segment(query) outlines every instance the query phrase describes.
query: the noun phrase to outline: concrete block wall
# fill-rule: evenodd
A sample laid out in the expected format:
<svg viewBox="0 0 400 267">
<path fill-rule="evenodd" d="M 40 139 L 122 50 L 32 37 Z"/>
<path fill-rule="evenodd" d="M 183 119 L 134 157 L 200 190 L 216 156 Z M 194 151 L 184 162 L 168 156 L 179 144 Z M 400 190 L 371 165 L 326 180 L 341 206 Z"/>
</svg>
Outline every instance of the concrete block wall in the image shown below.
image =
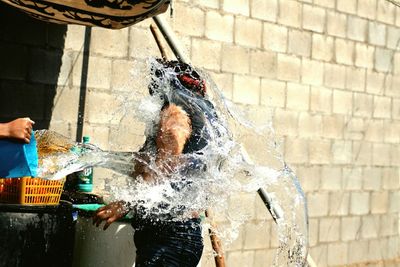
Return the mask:
<svg viewBox="0 0 400 267">
<path fill-rule="evenodd" d="M 400 36 L 400 10 L 385 0 L 175 0 L 174 19 L 167 18 L 193 63 L 207 71 L 230 100 L 260 114 L 272 113 L 274 126 L 286 160 L 297 173 L 307 197 L 310 217 L 310 254 L 319 266 L 338 266 L 369 263 L 373 265 L 394 264 L 400 257 L 399 239 L 400 184 L 399 180 L 400 78 L 400 55 L 398 47 Z M 146 21 L 132 27 L 115 31 L 93 28 L 87 77 L 87 99 L 84 132 L 92 137 L 92 142 L 105 149 L 118 150 L 136 150 L 143 141 L 144 125 L 128 112 L 130 100 L 146 95 L 146 60 L 148 56 L 158 56 L 159 52 L 148 28 L 150 21 Z M 2 94 L 7 94 L 23 83 L 27 90 L 35 90 L 36 103 L 46 100 L 46 109 L 39 112 L 33 107 L 23 114 L 36 113 L 35 119 L 46 122 L 40 126 L 49 127 L 74 139 L 77 127 L 79 95 L 81 83 L 85 27 L 69 25 L 65 31 L 63 40 L 51 41 L 52 32 L 23 40 L 23 46 L 7 64 L 1 64 L 0 83 Z M 270 266 L 277 246 L 276 229 L 258 198 L 244 195 L 242 204 L 252 215 L 250 223 L 243 226 L 237 240 L 227 248 L 226 255 L 229 266 Z M 21 42 L 12 31 L 1 28 L 0 46 L 9 48 L 0 51 L 0 59 Z M 110 181 L 109 173 L 96 169 L 96 188 L 101 191 Z M 3 100 L 1 118 L 10 118 L 20 114 Z M 214 266 L 208 242 L 208 247 L 202 260 L 203 266 Z M 40 23 L 37 27 L 59 32 L 62 28 Z M 268 122 L 268 116 L 256 118 L 261 122 Z M 28 54 L 34 64 L 25 63 Z M 60 60 L 60 67 L 52 67 Z M 2 6 L 5 12 L 13 12 Z"/>
<path fill-rule="evenodd" d="M 53 102 L 56 92 L 57 82 L 60 72 L 63 72 L 61 68 L 64 49 L 64 36 L 67 31 L 67 26 L 48 24 L 34 20 L 23 14 L 7 7 L 3 4 L 0 4 L 1 15 L 0 22 L 0 121 L 7 121 L 15 118 L 28 116 L 35 120 L 37 127 L 43 128 L 47 128 L 50 124 Z"/>
</svg>

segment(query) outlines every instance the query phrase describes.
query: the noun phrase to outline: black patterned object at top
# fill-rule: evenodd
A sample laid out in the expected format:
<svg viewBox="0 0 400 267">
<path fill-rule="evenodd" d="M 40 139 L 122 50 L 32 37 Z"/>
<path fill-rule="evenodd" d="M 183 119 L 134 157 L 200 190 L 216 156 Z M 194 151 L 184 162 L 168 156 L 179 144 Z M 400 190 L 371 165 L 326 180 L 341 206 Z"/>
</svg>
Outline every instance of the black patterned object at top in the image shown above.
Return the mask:
<svg viewBox="0 0 400 267">
<path fill-rule="evenodd" d="M 146 6 L 143 5 L 143 9 L 152 9 L 155 5 L 154 6 L 155 2 L 157 5 L 157 1 L 151 0 L 146 1 L 136 0 L 85 0 L 85 4 L 86 2 L 89 6 L 96 7 L 108 7 L 113 9 L 130 10 L 131 10 L 136 6 L 140 4 L 149 4 Z"/>
<path fill-rule="evenodd" d="M 45 1 L 25 0 L 0 0 L 1 1 L 19 9 L 31 15 L 32 17 L 51 22 L 66 24 L 77 24 L 89 26 L 97 26 L 106 28 L 119 29 L 139 22 L 147 18 L 157 15 L 166 11 L 171 0 L 49 0 Z"/>
</svg>

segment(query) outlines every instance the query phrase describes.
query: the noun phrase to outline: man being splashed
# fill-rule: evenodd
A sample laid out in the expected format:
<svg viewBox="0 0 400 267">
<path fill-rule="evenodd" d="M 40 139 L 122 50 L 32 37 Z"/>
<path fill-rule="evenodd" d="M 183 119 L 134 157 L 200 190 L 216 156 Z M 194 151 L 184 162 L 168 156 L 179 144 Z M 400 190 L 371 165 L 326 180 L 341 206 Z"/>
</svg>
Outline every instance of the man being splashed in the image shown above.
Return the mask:
<svg viewBox="0 0 400 267">
<path fill-rule="evenodd" d="M 151 96 L 160 98 L 163 104 L 160 113 L 159 125 L 155 125 L 153 133 L 149 134 L 141 151 L 153 158 L 157 171 L 149 167 L 150 158 L 144 158 L 136 163 L 134 177 L 140 177 L 146 182 L 152 183 L 158 179 L 164 179 L 177 172 L 185 173 L 189 167 L 200 173 L 205 170 L 205 166 L 195 160 L 188 164 L 182 163 L 182 156 L 201 154 L 201 150 L 205 148 L 210 138 L 210 130 L 206 127 L 216 116 L 212 104 L 206 99 L 206 86 L 204 80 L 200 78 L 199 74 L 186 64 L 173 61 L 158 61 L 153 67 L 153 77 L 149 89 Z M 135 229 L 134 239 L 137 250 L 136 267 L 149 266 L 184 266 L 191 267 L 197 266 L 203 250 L 203 244 L 199 214 L 191 211 L 191 217 L 184 219 L 177 219 L 174 213 L 168 214 L 160 218 L 156 215 L 152 218 L 151 211 L 147 211 L 137 203 L 127 203 L 119 200 L 97 210 L 93 221 L 98 227 L 101 222 L 105 221 L 104 230 L 112 223 L 125 215 L 131 210 L 135 210 L 135 217 L 132 224 Z M 177 185 L 174 190 L 179 191 L 182 185 Z M 164 207 L 161 202 L 159 208 Z M 188 207 L 180 207 L 181 210 Z"/>
</svg>

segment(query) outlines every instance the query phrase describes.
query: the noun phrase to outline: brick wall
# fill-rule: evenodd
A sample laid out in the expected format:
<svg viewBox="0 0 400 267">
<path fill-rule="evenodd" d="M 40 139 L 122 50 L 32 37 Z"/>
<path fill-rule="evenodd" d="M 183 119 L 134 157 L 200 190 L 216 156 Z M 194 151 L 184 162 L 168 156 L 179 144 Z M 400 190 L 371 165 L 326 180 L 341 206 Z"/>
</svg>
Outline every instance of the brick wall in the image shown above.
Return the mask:
<svg viewBox="0 0 400 267">
<path fill-rule="evenodd" d="M 398 87 L 400 59 L 397 46 L 400 38 L 400 9 L 382 0 L 365 1 L 331 0 L 298 1 L 284 0 L 239 0 L 235 1 L 210 1 L 178 2 L 174 29 L 181 35 L 192 40 L 188 50 L 194 63 L 207 69 L 216 81 L 233 101 L 239 104 L 257 106 L 258 113 L 272 108 L 274 116 L 274 126 L 278 134 L 283 140 L 283 152 L 288 163 L 295 168 L 307 195 L 310 215 L 310 253 L 319 266 L 330 266 L 371 262 L 375 264 L 399 258 L 399 174 L 397 154 L 399 149 L 398 117 L 397 113 L 400 94 Z M 268 266 L 267 262 L 271 260 L 271 250 L 276 244 L 271 237 L 260 236 L 261 229 L 251 231 L 252 224 L 244 226 L 243 233 L 227 254 L 229 266 Z M 267 223 L 267 231 L 274 231 L 272 224 Z M 196 26 L 196 30 L 185 28 L 187 24 Z M 261 207 L 255 210 L 260 214 L 265 210 Z"/>
<path fill-rule="evenodd" d="M 400 127 L 400 55 L 397 48 L 400 36 L 400 9 L 383 0 L 186 0 L 175 0 L 175 17 L 168 20 L 194 64 L 207 70 L 228 98 L 241 105 L 257 112 L 259 121 L 266 120 L 260 114 L 273 113 L 274 126 L 287 162 L 296 170 L 308 199 L 310 222 L 310 254 L 319 266 L 347 265 L 371 262 L 377 265 L 384 263 L 397 265 L 392 261 L 399 258 L 399 233 L 400 185 L 399 181 Z M 29 20 L 26 25 L 9 29 L 1 22 L 0 55 L 0 82 L 2 94 L 16 99 L 28 92 L 30 96 L 27 110 L 37 120 L 44 121 L 43 125 L 74 138 L 76 133 L 78 102 L 82 70 L 83 48 L 85 28 L 78 26 L 54 26 Z M 158 50 L 148 28 L 149 20 L 132 27 L 117 31 L 92 28 L 87 87 L 88 91 L 85 117 L 84 134 L 90 135 L 94 143 L 105 149 L 121 150 L 136 149 L 143 140 L 143 125 L 131 116 L 124 116 L 119 107 L 124 104 L 123 94 L 138 96 L 146 94 L 145 82 L 133 78 L 145 72 L 145 61 L 148 56 L 158 56 Z M 238 196 L 252 215 L 252 222 L 243 226 L 238 239 L 228 248 L 226 254 L 229 266 L 270 266 L 277 246 L 275 227 L 269 218 L 261 228 L 256 223 L 268 217 L 260 200 L 254 196 Z M 21 114 L 2 97 L 1 118 L 10 118 Z M 101 190 L 109 181 L 108 172 L 96 170 L 96 187 Z M 202 261 L 204 266 L 214 266 L 208 247 Z M 65 33 L 65 38 L 52 42 L 52 36 Z M 32 35 L 32 28 L 46 29 L 43 35 L 41 30 Z M 12 13 L 19 20 L 28 20 L 25 16 Z M 16 36 L 16 30 L 25 30 L 23 35 Z M 24 93 L 13 93 L 20 89 L 24 87 Z M 31 103 L 44 103 L 38 107 Z M 8 15 L 11 11 L 2 7 Z"/>
</svg>

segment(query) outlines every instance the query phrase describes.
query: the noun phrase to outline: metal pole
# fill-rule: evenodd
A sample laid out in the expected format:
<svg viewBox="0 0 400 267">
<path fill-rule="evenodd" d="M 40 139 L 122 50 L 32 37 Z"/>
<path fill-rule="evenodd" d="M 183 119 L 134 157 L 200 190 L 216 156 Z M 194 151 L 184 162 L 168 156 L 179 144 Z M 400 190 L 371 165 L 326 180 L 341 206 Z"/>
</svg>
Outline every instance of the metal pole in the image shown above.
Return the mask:
<svg viewBox="0 0 400 267">
<path fill-rule="evenodd" d="M 277 220 L 281 218 L 281 211 L 277 206 L 273 205 L 272 204 L 272 200 L 271 198 L 265 190 L 261 188 L 260 187 L 257 191 L 257 192 L 264 203 L 266 207 L 270 213 L 276 224 L 277 222 L 278 224 Z"/>
<path fill-rule="evenodd" d="M 179 44 L 176 40 L 174 33 L 167 22 L 161 17 L 156 15 L 153 19 L 163 35 L 169 46 L 179 61 L 183 62 L 184 63 L 188 63 L 191 61 L 181 52 L 182 50 L 179 45 Z"/>
<path fill-rule="evenodd" d="M 85 31 L 83 51 L 83 56 L 81 76 L 80 89 L 79 99 L 78 114 L 77 123 L 76 142 L 82 142 L 83 129 L 84 125 L 85 111 L 86 102 L 87 84 L 88 73 L 89 57 L 90 48 L 91 34 L 91 27 L 86 27 Z"/>
<path fill-rule="evenodd" d="M 160 34 L 158 28 L 152 24 L 150 26 L 151 31 L 159 49 L 162 57 L 165 60 L 167 60 L 167 56 L 166 51 L 164 47 L 161 42 L 161 37 L 158 35 Z"/>
</svg>

